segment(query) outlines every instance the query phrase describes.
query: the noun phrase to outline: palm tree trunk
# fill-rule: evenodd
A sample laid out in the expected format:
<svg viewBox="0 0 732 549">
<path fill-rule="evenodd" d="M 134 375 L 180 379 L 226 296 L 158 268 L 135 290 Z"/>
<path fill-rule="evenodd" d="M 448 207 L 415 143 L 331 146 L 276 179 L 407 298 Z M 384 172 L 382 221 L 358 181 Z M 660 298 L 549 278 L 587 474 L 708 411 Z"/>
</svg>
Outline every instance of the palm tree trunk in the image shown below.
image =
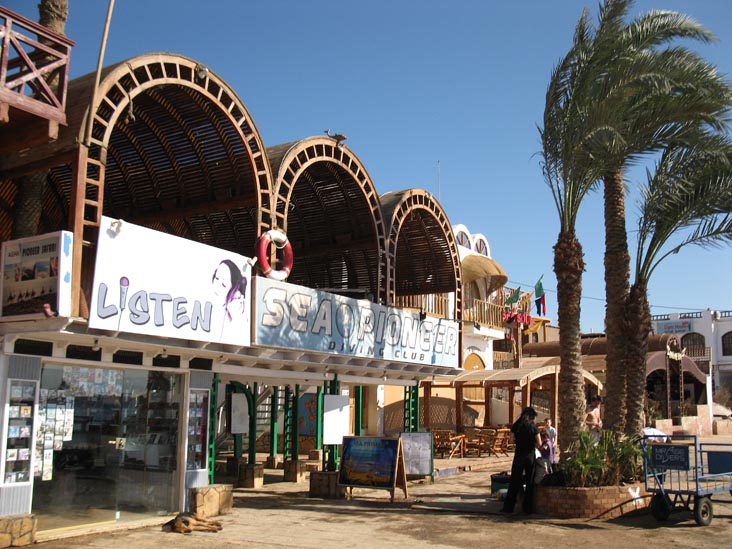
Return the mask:
<svg viewBox="0 0 732 549">
<path fill-rule="evenodd" d="M 41 0 L 38 5 L 39 15 L 39 23 L 52 31 L 62 35 L 65 35 L 65 26 L 68 16 L 68 0 Z M 61 68 L 48 75 L 46 81 L 50 88 L 58 92 L 58 88 Z"/>
<path fill-rule="evenodd" d="M 629 293 L 630 277 L 630 261 L 625 224 L 624 189 L 622 171 L 619 170 L 604 177 L 605 253 L 606 316 L 607 353 L 606 358 L 606 390 L 604 426 L 618 432 L 624 432 L 626 415 L 626 384 L 625 331 L 624 326 L 625 308 Z"/>
<path fill-rule="evenodd" d="M 68 0 L 40 0 L 38 5 L 39 15 L 39 23 L 44 26 L 57 33 L 63 35 L 65 32 L 65 24 L 68 17 Z"/>
<path fill-rule="evenodd" d="M 569 232 L 565 231 L 560 233 L 554 249 L 554 269 L 557 281 L 558 319 L 561 331 L 560 338 L 560 362 L 558 415 L 559 421 L 558 432 L 560 448 L 567 450 L 577 439 L 585 416 L 586 403 L 584 395 L 581 356 L 580 325 L 580 302 L 582 287 L 582 275 L 585 267 L 582 248 L 573 231 Z M 562 451 L 562 461 L 568 456 L 568 452 Z"/>
<path fill-rule="evenodd" d="M 631 287 L 627 313 L 628 322 L 627 327 L 628 331 L 627 364 L 627 410 L 625 432 L 631 436 L 641 435 L 644 424 L 644 412 L 646 393 L 646 356 L 648 345 L 648 337 L 651 331 L 651 320 L 650 309 L 647 298 L 647 289 L 645 284 L 637 282 Z"/>
<path fill-rule="evenodd" d="M 42 198 L 47 179 L 47 172 L 43 171 L 18 178 L 15 182 L 17 189 L 12 208 L 13 223 L 11 233 L 11 239 L 35 236 L 38 232 L 42 206 Z"/>
</svg>

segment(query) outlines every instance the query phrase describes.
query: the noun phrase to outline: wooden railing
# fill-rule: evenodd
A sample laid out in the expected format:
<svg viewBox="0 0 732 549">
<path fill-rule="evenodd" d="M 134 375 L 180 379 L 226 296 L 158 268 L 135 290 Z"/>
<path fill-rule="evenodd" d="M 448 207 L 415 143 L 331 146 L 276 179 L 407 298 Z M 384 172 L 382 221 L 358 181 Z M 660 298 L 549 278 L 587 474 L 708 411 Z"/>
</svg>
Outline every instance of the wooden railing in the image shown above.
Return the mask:
<svg viewBox="0 0 732 549">
<path fill-rule="evenodd" d="M 510 368 L 514 367 L 514 357 L 513 353 L 507 352 L 494 351 L 493 354 L 494 369 L 503 369 Z"/>
<path fill-rule="evenodd" d="M 411 310 L 415 312 L 422 312 L 430 316 L 434 317 L 447 319 L 449 310 L 449 299 L 447 295 L 433 294 L 427 294 L 425 295 L 409 295 L 397 296 L 394 305 L 396 307 Z"/>
<path fill-rule="evenodd" d="M 440 318 L 449 318 L 449 296 L 440 294 L 428 294 L 426 295 L 413 295 L 397 296 L 394 306 L 417 312 L 423 312 L 430 316 Z M 464 313 L 463 317 L 465 321 L 476 322 L 482 326 L 502 330 L 503 326 L 502 314 L 503 306 L 478 299 L 465 300 Z"/>
<path fill-rule="evenodd" d="M 477 299 L 465 300 L 464 313 L 464 319 L 470 321 L 478 322 L 481 326 L 502 330 L 503 326 L 502 313 L 503 307 L 497 304 Z"/>
<path fill-rule="evenodd" d="M 70 53 L 74 42 L 63 36 L 51 31 L 43 26 L 0 6 L 0 58 L 3 62 L 0 66 L 0 123 L 7 123 L 9 119 L 9 106 L 61 124 L 67 123 L 65 111 Z"/>
</svg>

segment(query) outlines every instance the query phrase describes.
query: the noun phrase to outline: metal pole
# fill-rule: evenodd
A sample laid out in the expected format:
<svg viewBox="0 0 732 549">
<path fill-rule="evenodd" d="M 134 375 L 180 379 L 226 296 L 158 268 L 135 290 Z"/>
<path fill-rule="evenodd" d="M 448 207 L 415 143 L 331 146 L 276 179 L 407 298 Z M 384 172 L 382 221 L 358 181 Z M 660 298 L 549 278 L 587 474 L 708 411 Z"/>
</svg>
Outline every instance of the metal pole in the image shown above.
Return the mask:
<svg viewBox="0 0 732 549">
<path fill-rule="evenodd" d="M 101 77 L 103 62 L 111 19 L 114 6 L 114 0 L 109 0 L 107 14 L 99 54 L 95 79 L 95 84 L 93 88 L 91 101 L 88 114 L 85 138 L 84 139 L 84 145 L 88 148 L 90 144 L 94 115 L 93 109 L 96 103 L 98 90 Z"/>
</svg>

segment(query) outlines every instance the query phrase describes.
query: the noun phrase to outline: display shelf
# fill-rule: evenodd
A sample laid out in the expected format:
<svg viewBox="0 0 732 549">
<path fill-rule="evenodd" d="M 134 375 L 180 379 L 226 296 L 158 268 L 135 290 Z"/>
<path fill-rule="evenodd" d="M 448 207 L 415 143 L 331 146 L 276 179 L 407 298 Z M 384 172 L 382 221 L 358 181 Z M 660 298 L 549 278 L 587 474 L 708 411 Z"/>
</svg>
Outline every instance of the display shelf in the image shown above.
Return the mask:
<svg viewBox="0 0 732 549">
<path fill-rule="evenodd" d="M 36 387 L 36 382 L 10 379 L 8 387 L 8 411 L 5 431 L 3 480 L 4 484 L 12 484 L 31 481 L 31 460 L 33 428 L 33 410 L 35 405 Z"/>
<path fill-rule="evenodd" d="M 191 390 L 190 395 L 188 419 L 187 431 L 188 437 L 186 466 L 188 470 L 200 470 L 206 468 L 207 445 L 208 417 L 208 406 L 209 394 L 208 390 Z"/>
<path fill-rule="evenodd" d="M 125 441 L 123 468 L 128 469 L 143 469 L 149 471 L 172 471 L 176 469 L 177 465 L 175 450 L 177 446 L 179 418 L 179 403 L 170 401 L 173 395 L 166 391 L 150 391 L 146 397 L 138 397 L 134 413 L 127 416 L 124 429 Z"/>
</svg>

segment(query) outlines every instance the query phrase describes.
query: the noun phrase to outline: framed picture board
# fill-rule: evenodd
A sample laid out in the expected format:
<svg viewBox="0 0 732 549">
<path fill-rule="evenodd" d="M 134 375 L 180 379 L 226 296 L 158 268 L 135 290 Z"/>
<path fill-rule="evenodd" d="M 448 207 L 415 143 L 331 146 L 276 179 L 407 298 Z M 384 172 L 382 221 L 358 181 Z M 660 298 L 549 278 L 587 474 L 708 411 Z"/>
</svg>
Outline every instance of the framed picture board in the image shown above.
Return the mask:
<svg viewBox="0 0 732 549">
<path fill-rule="evenodd" d="M 404 456 L 406 476 L 434 476 L 433 445 L 433 433 L 429 432 L 402 432 L 401 436 Z"/>
<path fill-rule="evenodd" d="M 395 489 L 400 488 L 404 491 L 405 497 L 408 497 L 407 490 L 404 456 L 401 438 L 373 437 L 353 437 L 349 436 L 343 438 L 342 453 L 338 478 L 339 485 L 351 488 L 357 487 L 389 490 L 393 502 Z"/>
</svg>

